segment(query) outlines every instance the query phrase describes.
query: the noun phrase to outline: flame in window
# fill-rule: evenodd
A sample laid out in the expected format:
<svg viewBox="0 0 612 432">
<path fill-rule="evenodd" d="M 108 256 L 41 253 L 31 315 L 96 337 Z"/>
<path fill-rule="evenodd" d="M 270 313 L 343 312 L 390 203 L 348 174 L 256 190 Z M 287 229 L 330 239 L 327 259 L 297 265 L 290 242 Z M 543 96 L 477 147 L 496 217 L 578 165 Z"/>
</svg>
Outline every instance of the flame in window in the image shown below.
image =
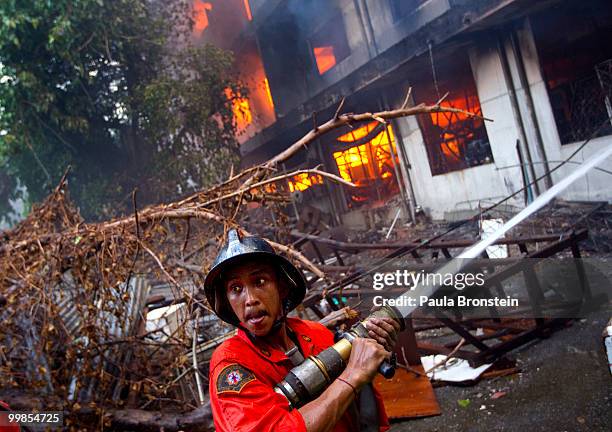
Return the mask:
<svg viewBox="0 0 612 432">
<path fill-rule="evenodd" d="M 368 135 L 374 128 L 378 123 L 371 123 L 359 128 L 351 130 L 350 132 L 341 136 L 337 138 L 338 141 L 343 142 L 354 142 Z M 392 133 L 390 127 L 390 133 Z"/>
<path fill-rule="evenodd" d="M 358 189 L 350 198 L 354 201 L 364 201 L 373 196 L 386 195 L 396 191 L 397 187 L 396 183 L 393 179 L 395 175 L 393 164 L 398 162 L 395 152 L 395 139 L 392 127 L 388 126 L 388 136 L 384 129 L 369 141 L 363 144 L 354 146 L 342 151 L 338 151 L 333 154 L 340 176 L 344 179 L 357 185 Z M 372 122 L 337 138 L 338 141 L 346 143 L 356 142 L 371 133 L 380 123 Z"/>
<path fill-rule="evenodd" d="M 252 21 L 252 16 L 249 0 L 243 0 L 244 2 L 245 12 L 248 20 L 251 21 Z"/>
<path fill-rule="evenodd" d="M 237 97 L 234 93 L 230 88 L 225 89 L 225 94 L 228 100 L 232 101 L 232 111 L 234 115 L 236 122 L 236 126 L 239 131 L 245 129 L 248 125 L 252 123 L 253 118 L 248 98 L 244 97 Z"/>
<path fill-rule="evenodd" d="M 274 104 L 268 79 L 266 78 L 264 78 L 264 89 L 266 93 L 267 99 L 271 108 L 274 108 Z"/>
<path fill-rule="evenodd" d="M 439 112 L 430 114 L 433 124 L 445 129 L 453 122 L 457 122 L 464 121 L 472 117 L 464 113 L 459 113 Z M 439 106 L 446 107 L 457 108 L 466 111 L 476 113 L 480 111 L 480 105 L 477 97 L 472 97 L 468 98 L 464 98 L 447 101 L 443 101 Z"/>
<path fill-rule="evenodd" d="M 334 53 L 334 46 L 323 46 L 321 47 L 315 47 L 313 50 L 318 70 L 320 75 L 323 74 L 336 65 L 336 57 Z"/>
<path fill-rule="evenodd" d="M 306 173 L 302 173 L 297 175 L 296 175 L 290 180 L 288 182 L 289 192 L 299 191 L 303 191 L 316 184 L 323 184 L 323 178 L 319 174 L 313 175 Z"/>
<path fill-rule="evenodd" d="M 194 0 L 193 7 L 193 20 L 194 18 L 193 32 L 195 36 L 200 36 L 204 30 L 208 27 L 209 23 L 207 10 L 208 11 L 212 10 L 212 4 L 208 2 L 204 2 L 201 0 Z"/>
<path fill-rule="evenodd" d="M 439 127 L 441 131 L 440 135 L 441 141 L 440 149 L 446 158 L 450 160 L 458 161 L 462 160 L 466 140 L 470 140 L 474 138 L 474 133 L 469 129 L 482 126 L 482 120 L 468 115 L 464 113 L 439 112 L 430 114 L 433 125 Z M 456 108 L 480 115 L 481 109 L 477 96 L 467 96 L 462 98 L 442 102 L 440 106 Z M 469 120 L 469 128 L 466 128 L 466 120 Z"/>
</svg>

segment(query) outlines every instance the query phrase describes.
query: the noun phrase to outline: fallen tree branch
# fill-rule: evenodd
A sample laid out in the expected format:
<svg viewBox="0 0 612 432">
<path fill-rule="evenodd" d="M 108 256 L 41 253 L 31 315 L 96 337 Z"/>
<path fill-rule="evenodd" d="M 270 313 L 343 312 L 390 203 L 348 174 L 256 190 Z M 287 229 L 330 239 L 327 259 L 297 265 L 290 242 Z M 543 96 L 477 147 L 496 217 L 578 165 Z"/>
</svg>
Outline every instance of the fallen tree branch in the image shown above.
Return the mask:
<svg viewBox="0 0 612 432">
<path fill-rule="evenodd" d="M 285 150 L 261 165 L 262 169 L 269 169 L 273 168 L 278 164 L 285 161 L 295 154 L 298 150 L 314 141 L 323 135 L 331 131 L 349 124 L 375 120 L 376 121 L 387 120 L 421 114 L 426 114 L 436 112 L 445 112 L 460 113 L 469 117 L 478 118 L 489 121 L 493 121 L 492 120 L 467 111 L 456 108 L 440 106 L 443 98 L 436 105 L 427 105 L 423 103 L 413 107 L 382 111 L 373 113 L 349 114 L 336 115 L 325 123 L 310 131 L 300 139 L 290 146 Z M 256 175 L 252 175 L 242 184 L 241 188 L 245 188 L 257 181 L 258 179 Z"/>
<path fill-rule="evenodd" d="M 162 430 L 165 432 L 176 432 L 180 431 L 199 432 L 212 432 L 215 430 L 212 418 L 212 413 L 209 402 L 199 407 L 192 411 L 182 414 L 165 413 L 160 411 L 148 411 L 135 409 L 115 410 L 108 411 L 104 413 L 104 419 L 110 423 L 110 429 L 115 430 L 141 432 L 158 432 Z"/>
<path fill-rule="evenodd" d="M 325 275 L 318 267 L 302 254 L 296 250 L 287 246 L 278 243 L 268 239 L 264 239 L 269 242 L 274 249 L 279 250 L 294 259 L 301 262 L 305 267 L 307 269 L 314 274 L 319 278 L 324 279 Z"/>
<path fill-rule="evenodd" d="M 137 409 L 120 409 L 103 411 L 102 415 L 106 424 L 110 425 L 110 430 L 142 432 L 157 432 L 161 430 L 168 432 L 177 432 L 182 430 L 192 432 L 214 432 L 214 427 L 210 403 L 206 403 L 191 411 L 184 413 L 171 413 L 160 411 L 148 411 Z M 0 391 L 0 399 L 8 402 L 12 410 L 28 411 L 37 410 L 44 410 L 46 406 L 49 406 L 50 400 L 37 395 L 15 390 Z M 100 412 L 90 408 L 82 408 L 73 412 L 65 411 L 66 418 L 72 417 L 79 423 L 92 423 L 100 420 Z M 56 399 L 52 404 L 60 403 Z"/>
<path fill-rule="evenodd" d="M 339 176 L 314 168 L 316 169 L 305 169 L 293 171 L 288 173 L 264 180 L 226 195 L 213 199 L 201 204 L 197 205 L 197 207 L 207 207 L 213 204 L 245 193 L 259 187 L 302 174 L 315 174 L 332 179 L 334 181 L 352 187 L 357 187 L 354 183 L 345 180 Z"/>
</svg>

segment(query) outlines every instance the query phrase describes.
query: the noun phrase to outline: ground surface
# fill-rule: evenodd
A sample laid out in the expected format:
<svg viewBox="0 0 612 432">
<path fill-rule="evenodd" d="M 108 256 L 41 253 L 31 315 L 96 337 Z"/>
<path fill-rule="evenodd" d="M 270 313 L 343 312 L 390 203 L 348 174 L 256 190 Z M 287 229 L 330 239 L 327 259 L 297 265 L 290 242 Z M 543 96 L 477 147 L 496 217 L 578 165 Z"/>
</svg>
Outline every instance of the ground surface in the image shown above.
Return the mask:
<svg viewBox="0 0 612 432">
<path fill-rule="evenodd" d="M 588 319 L 574 322 L 570 327 L 556 332 L 549 338 L 524 346 L 509 355 L 516 359 L 522 372 L 516 375 L 482 381 L 473 387 L 440 387 L 435 390 L 443 415 L 429 418 L 409 420 L 392 424 L 391 432 L 470 431 L 518 431 L 522 432 L 541 431 L 612 431 L 612 381 L 604 351 L 601 334 L 610 316 L 609 312 L 600 312 L 589 315 Z M 458 400 L 471 400 L 466 408 L 459 407 Z M 504 396 L 494 400 L 490 397 L 497 392 L 506 392 Z"/>
</svg>

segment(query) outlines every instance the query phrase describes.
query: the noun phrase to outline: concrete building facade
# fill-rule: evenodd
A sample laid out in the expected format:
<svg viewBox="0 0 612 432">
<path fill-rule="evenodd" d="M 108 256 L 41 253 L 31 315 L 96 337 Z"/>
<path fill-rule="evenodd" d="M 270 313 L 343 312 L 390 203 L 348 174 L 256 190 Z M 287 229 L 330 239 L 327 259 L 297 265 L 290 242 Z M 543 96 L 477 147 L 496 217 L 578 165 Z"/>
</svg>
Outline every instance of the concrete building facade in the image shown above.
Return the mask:
<svg viewBox="0 0 612 432">
<path fill-rule="evenodd" d="M 411 104 L 434 103 L 448 91 L 443 105 L 470 110 L 494 121 L 484 121 L 460 115 L 433 114 L 397 119 L 387 128 L 377 124 L 359 125 L 326 135 L 286 163 L 286 169 L 322 166 L 359 186 L 354 190 L 313 177 L 296 178 L 287 185 L 296 198 L 296 208 L 307 204 L 334 215 L 335 221 L 364 225 L 364 215 L 377 210 L 390 219 L 401 208 L 406 219 L 419 207 L 435 219 L 478 209 L 515 192 L 536 178 L 542 178 L 510 203 L 518 209 L 575 169 L 578 163 L 607 145 L 612 145 L 612 44 L 612 4 L 604 0 L 575 1 L 473 0 L 257 0 L 235 0 L 248 10 L 248 20 L 231 48 L 239 55 L 241 47 L 252 46 L 274 110 L 242 140 L 243 161 L 248 166 L 265 160 L 287 147 L 314 126 L 332 117 L 341 99 L 346 98 L 344 112 L 368 112 L 399 107 L 411 86 Z M 570 200 L 607 201 L 611 200 L 610 173 L 595 169 L 560 196 Z M 546 173 L 579 149 L 571 162 L 550 174 Z M 601 169 L 612 170 L 610 161 Z"/>
</svg>

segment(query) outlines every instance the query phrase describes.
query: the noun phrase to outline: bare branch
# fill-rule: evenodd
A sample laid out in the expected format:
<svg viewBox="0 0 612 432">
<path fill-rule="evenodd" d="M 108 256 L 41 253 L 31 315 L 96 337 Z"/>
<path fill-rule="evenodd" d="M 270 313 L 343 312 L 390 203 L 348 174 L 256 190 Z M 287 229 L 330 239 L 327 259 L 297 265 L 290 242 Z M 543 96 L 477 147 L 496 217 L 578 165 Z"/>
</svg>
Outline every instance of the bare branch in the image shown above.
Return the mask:
<svg viewBox="0 0 612 432">
<path fill-rule="evenodd" d="M 345 101 L 345 97 L 342 97 L 342 98 L 336 110 L 333 118 L 336 119 L 338 119 L 340 112 L 344 105 Z"/>
<path fill-rule="evenodd" d="M 142 248 L 151 256 L 165 275 L 172 283 L 178 287 L 180 287 L 180 285 L 173 276 L 168 273 L 160 259 L 157 256 L 153 251 L 143 244 L 142 243 Z"/>
<path fill-rule="evenodd" d="M 448 97 L 449 93 L 450 92 L 446 92 L 436 103 L 435 105 L 438 106 Z"/>
<path fill-rule="evenodd" d="M 260 166 L 268 169 L 288 159 L 304 146 L 314 141 L 324 134 L 348 124 L 374 120 L 377 121 L 387 120 L 421 114 L 427 114 L 433 112 L 450 112 L 461 113 L 471 117 L 480 118 L 484 120 L 493 121 L 473 113 L 455 108 L 432 105 L 419 104 L 413 107 L 390 110 L 373 113 L 351 114 L 344 114 L 333 118 L 321 125 L 316 131 L 312 130 L 285 150 L 269 160 Z M 243 183 L 242 188 L 246 187 L 253 183 L 258 179 L 253 175 Z"/>
<path fill-rule="evenodd" d="M 298 170 L 268 179 L 262 181 L 228 194 L 221 196 L 198 205 L 197 207 L 208 207 L 212 204 L 243 194 L 249 191 L 266 185 L 272 183 L 304 173 L 313 174 L 317 174 L 331 179 L 339 183 L 352 187 L 356 187 L 354 183 L 349 182 L 338 176 L 327 172 L 316 169 L 305 169 L 301 170 Z"/>
<path fill-rule="evenodd" d="M 307 258 L 299 252 L 294 249 L 284 245 L 278 243 L 268 239 L 264 239 L 270 243 L 272 247 L 276 249 L 281 251 L 287 255 L 302 263 L 304 267 L 321 279 L 325 279 L 325 274 L 313 263 Z"/>
<path fill-rule="evenodd" d="M 401 109 L 405 109 L 409 106 L 408 105 L 412 92 L 412 87 L 409 87 L 407 94 L 401 106 Z"/>
</svg>

